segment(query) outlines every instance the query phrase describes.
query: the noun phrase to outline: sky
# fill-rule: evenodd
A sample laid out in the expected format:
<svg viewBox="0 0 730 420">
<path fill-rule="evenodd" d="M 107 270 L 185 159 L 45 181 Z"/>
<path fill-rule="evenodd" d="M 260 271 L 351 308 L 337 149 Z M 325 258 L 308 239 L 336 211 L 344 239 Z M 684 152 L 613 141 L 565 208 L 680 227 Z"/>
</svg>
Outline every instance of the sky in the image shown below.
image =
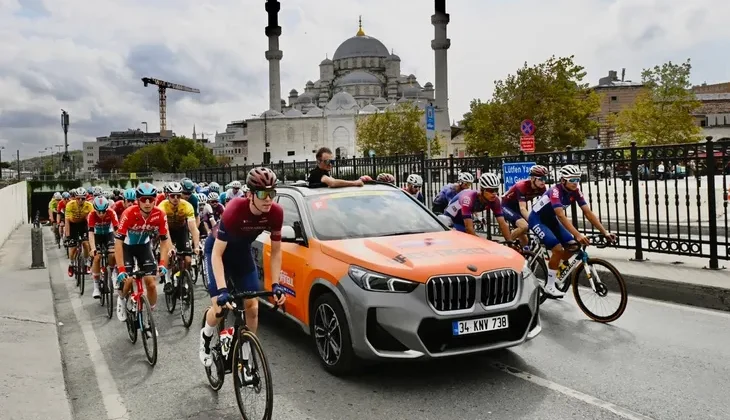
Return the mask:
<svg viewBox="0 0 730 420">
<path fill-rule="evenodd" d="M 83 142 L 129 128 L 143 128 L 148 121 L 149 131 L 159 131 L 158 97 L 155 87 L 143 87 L 140 77 L 152 77 L 201 89 L 200 95 L 168 90 L 167 127 L 179 135 L 191 136 L 193 127 L 207 136 L 223 130 L 228 122 L 247 118 L 268 109 L 268 64 L 264 55 L 269 43 L 263 31 L 268 22 L 263 0 L 0 0 L 0 145 L 6 152 L 19 149 L 22 157 L 38 156 L 42 149 L 64 143 L 59 110 L 64 109 L 70 113 L 69 148 L 78 150 Z M 449 102 L 451 119 L 460 120 L 474 98 L 490 99 L 495 81 L 515 72 L 523 63 L 536 64 L 552 56 L 571 56 L 587 70 L 586 82 L 595 83 L 610 70 L 626 69 L 626 79 L 639 80 L 642 69 L 669 61 L 693 60 L 692 83 L 730 82 L 730 24 L 730 0 L 446 0 L 449 15 Z M 362 15 L 364 30 L 401 57 L 401 73 L 416 75 L 421 85 L 434 80 L 434 53 L 430 46 L 435 31 L 430 22 L 434 2 L 426 0 L 281 0 L 281 91 L 285 98 L 293 87 L 301 93 L 307 80 L 317 81 L 320 62 L 357 31 L 358 15 Z"/>
</svg>

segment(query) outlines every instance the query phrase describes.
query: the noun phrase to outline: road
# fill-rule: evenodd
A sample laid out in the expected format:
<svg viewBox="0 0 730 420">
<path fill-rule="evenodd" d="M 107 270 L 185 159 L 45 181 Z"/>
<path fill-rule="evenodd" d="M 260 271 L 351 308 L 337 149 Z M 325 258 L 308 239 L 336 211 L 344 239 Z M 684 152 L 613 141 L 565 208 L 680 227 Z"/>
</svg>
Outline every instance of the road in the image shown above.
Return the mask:
<svg viewBox="0 0 730 420">
<path fill-rule="evenodd" d="M 569 298 L 564 301 L 549 301 L 542 307 L 543 334 L 519 348 L 438 362 L 403 363 L 374 366 L 355 378 L 334 378 L 322 370 L 308 338 L 287 321 L 271 315 L 262 316 L 260 334 L 272 368 L 275 391 L 275 416 L 276 420 L 465 419 L 703 419 L 727 419 L 727 391 L 730 387 L 730 335 L 726 333 L 730 314 L 633 298 L 622 318 L 610 326 L 588 321 Z M 87 294 L 80 298 L 73 282 L 65 276 L 65 264 L 58 249 L 46 247 L 58 322 L 67 386 L 76 420 L 122 419 L 139 420 L 234 419 L 239 418 L 230 376 L 218 394 L 210 389 L 197 356 L 198 330 L 202 308 L 198 305 L 194 325 L 189 332 L 182 325 L 178 314 L 168 315 L 161 300 L 156 316 L 159 331 L 160 353 L 157 365 L 151 369 L 145 360 L 141 343 L 130 344 L 123 324 L 106 318 L 104 310 Z M 195 302 L 205 302 L 205 293 L 199 284 Z"/>
</svg>

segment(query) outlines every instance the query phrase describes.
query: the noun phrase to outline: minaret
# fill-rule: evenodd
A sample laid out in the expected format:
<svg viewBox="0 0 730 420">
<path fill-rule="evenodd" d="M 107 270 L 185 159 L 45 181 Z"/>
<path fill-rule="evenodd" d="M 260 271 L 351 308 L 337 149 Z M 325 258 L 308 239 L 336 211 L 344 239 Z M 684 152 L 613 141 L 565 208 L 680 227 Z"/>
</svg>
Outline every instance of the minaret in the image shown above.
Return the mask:
<svg viewBox="0 0 730 420">
<path fill-rule="evenodd" d="M 194 125 L 192 134 L 192 138 L 194 141 L 197 140 L 196 130 L 195 123 Z"/>
<path fill-rule="evenodd" d="M 450 46 L 450 39 L 447 38 L 447 26 L 450 20 L 450 16 L 445 12 L 445 4 L 446 0 L 434 0 L 435 4 L 435 14 L 430 18 L 435 30 L 435 36 L 431 43 L 432 48 L 435 53 L 435 98 L 434 105 L 444 114 L 447 127 L 437 127 L 437 130 L 444 130 L 449 128 L 448 123 L 450 120 L 448 116 L 448 76 L 447 51 Z"/>
<path fill-rule="evenodd" d="M 281 113 L 281 94 L 280 71 L 280 61 L 283 57 L 283 53 L 279 48 L 279 37 L 281 34 L 281 28 L 278 24 L 278 13 L 280 9 L 280 3 L 276 0 L 267 0 L 265 6 L 268 16 L 268 25 L 265 29 L 265 33 L 269 40 L 269 49 L 265 52 L 265 56 L 269 63 L 269 84 L 270 108 Z"/>
</svg>

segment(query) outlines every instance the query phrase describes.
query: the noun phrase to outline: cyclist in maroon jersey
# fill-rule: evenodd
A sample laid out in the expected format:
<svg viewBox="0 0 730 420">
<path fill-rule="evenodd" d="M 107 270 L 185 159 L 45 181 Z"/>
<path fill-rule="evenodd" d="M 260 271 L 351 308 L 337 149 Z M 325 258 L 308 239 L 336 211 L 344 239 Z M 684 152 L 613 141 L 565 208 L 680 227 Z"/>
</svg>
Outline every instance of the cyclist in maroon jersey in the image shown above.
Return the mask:
<svg viewBox="0 0 730 420">
<path fill-rule="evenodd" d="M 530 178 L 516 183 L 504 194 L 501 201 L 503 214 L 506 220 L 515 228 L 511 233 L 511 240 L 519 239 L 522 246 L 528 246 L 528 239 L 526 233 L 529 228 L 528 220 L 530 211 L 527 207 L 527 202 L 531 202 L 535 198 L 540 196 L 546 192 L 546 185 L 548 170 L 546 167 L 539 165 L 533 165 L 529 171 Z"/>
</svg>

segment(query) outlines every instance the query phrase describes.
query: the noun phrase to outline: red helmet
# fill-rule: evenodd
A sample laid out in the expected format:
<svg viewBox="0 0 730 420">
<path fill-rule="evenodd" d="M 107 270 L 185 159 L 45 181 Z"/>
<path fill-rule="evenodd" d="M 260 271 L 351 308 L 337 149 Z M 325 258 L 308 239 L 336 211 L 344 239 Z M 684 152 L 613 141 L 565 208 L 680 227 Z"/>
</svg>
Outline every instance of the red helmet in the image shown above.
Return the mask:
<svg viewBox="0 0 730 420">
<path fill-rule="evenodd" d="M 542 177 L 548 175 L 548 169 L 544 166 L 539 165 L 535 165 L 530 168 L 529 172 L 530 176 Z"/>
<path fill-rule="evenodd" d="M 277 183 L 277 176 L 271 169 L 264 167 L 258 167 L 250 170 L 246 179 L 246 184 L 252 191 L 271 189 L 275 188 Z"/>
</svg>

